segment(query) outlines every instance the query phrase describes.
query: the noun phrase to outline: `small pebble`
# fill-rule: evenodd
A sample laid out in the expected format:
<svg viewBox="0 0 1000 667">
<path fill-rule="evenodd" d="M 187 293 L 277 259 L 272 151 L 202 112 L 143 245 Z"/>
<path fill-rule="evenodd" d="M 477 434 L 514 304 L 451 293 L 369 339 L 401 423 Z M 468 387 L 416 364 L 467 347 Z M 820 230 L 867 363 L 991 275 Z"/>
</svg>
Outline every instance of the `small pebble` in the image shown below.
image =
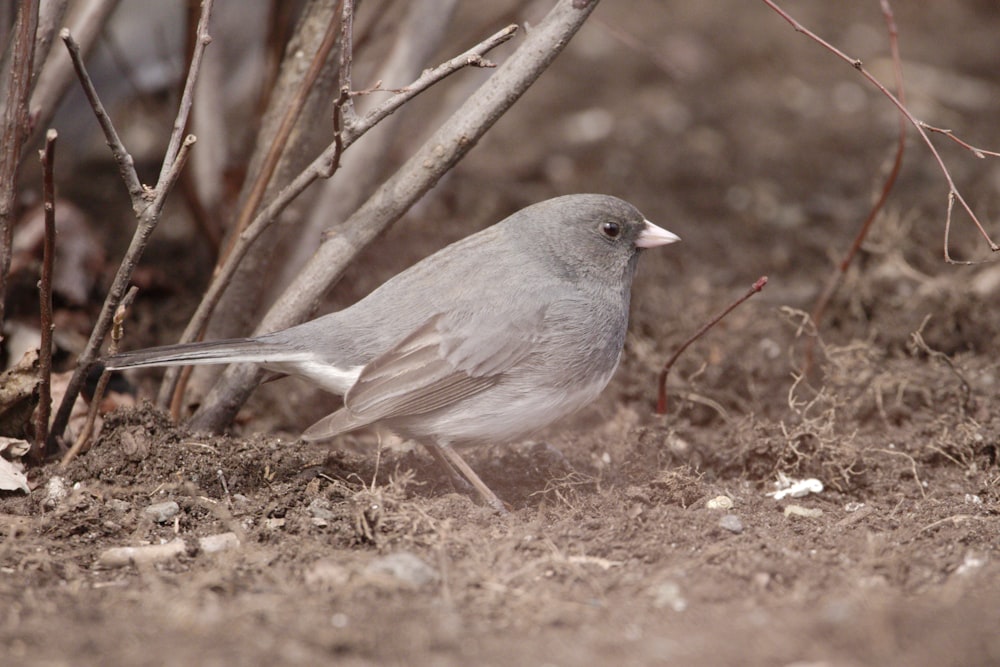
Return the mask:
<svg viewBox="0 0 1000 667">
<path fill-rule="evenodd" d="M 173 519 L 180 512 L 180 508 L 177 502 L 173 501 L 166 501 L 151 505 L 145 508 L 144 512 L 153 519 L 156 523 L 166 523 Z"/>
<path fill-rule="evenodd" d="M 48 481 L 45 488 L 45 498 L 43 502 L 44 506 L 49 509 L 55 508 L 68 496 L 69 492 L 64 479 L 58 475 L 54 475 Z"/>
<path fill-rule="evenodd" d="M 744 526 L 740 518 L 734 514 L 726 514 L 720 518 L 718 525 L 722 528 L 735 534 L 740 534 L 744 531 Z"/>
<path fill-rule="evenodd" d="M 789 517 L 794 517 L 817 518 L 823 515 L 823 510 L 819 509 L 808 508 L 798 505 L 789 505 L 784 508 L 784 516 Z"/>
<path fill-rule="evenodd" d="M 732 508 L 734 503 L 733 503 L 732 499 L 725 495 L 721 495 L 707 501 L 706 506 L 708 509 L 719 510 L 727 510 Z"/>
<path fill-rule="evenodd" d="M 122 499 L 111 498 L 106 503 L 108 508 L 114 511 L 124 513 L 129 511 L 132 507 L 131 503 Z"/>
<path fill-rule="evenodd" d="M 97 561 L 98 567 L 120 567 L 140 563 L 154 563 L 167 561 L 185 553 L 187 548 L 183 538 L 178 537 L 170 541 L 162 544 L 110 548 L 101 553 Z"/>
</svg>

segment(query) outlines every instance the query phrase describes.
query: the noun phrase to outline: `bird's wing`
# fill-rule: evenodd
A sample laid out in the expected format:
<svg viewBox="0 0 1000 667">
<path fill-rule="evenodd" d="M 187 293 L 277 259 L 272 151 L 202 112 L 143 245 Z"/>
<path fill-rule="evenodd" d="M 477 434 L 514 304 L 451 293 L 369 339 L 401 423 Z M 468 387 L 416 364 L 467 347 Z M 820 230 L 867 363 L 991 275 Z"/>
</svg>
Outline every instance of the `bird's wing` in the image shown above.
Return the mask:
<svg viewBox="0 0 1000 667">
<path fill-rule="evenodd" d="M 495 385 L 507 371 L 528 355 L 537 345 L 546 309 L 541 308 L 531 313 L 514 317 L 471 311 L 456 311 L 435 315 L 393 347 L 365 366 L 356 382 L 344 397 L 345 406 L 309 428 L 302 436 L 307 440 L 320 440 L 382 420 L 426 413 L 455 403 Z"/>
</svg>

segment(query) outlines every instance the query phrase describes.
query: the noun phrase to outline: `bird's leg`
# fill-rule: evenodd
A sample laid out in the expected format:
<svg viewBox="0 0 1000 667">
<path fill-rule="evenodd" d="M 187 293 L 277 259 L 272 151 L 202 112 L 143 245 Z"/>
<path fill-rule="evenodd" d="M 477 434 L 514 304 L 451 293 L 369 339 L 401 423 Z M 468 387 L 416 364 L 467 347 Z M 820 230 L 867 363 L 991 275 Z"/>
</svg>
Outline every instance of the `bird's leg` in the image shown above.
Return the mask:
<svg viewBox="0 0 1000 667">
<path fill-rule="evenodd" d="M 434 457 L 450 472 L 464 482 L 468 482 L 478 493 L 484 502 L 502 515 L 509 514 L 503 503 L 496 495 L 479 477 L 457 452 L 447 442 L 443 443 L 428 443 L 427 447 Z"/>
<path fill-rule="evenodd" d="M 437 444 L 425 444 L 426 449 L 431 453 L 442 470 L 444 470 L 448 476 L 452 487 L 455 492 L 470 495 L 476 491 L 459 470 L 455 468 Z"/>
</svg>

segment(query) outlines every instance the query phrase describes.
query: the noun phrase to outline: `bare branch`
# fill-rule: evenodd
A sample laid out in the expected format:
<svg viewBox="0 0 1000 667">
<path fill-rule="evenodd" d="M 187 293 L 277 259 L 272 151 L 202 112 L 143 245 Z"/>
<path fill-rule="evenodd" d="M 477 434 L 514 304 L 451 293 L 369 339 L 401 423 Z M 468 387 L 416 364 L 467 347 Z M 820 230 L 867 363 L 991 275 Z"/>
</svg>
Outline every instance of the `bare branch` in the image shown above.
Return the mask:
<svg viewBox="0 0 1000 667">
<path fill-rule="evenodd" d="M 488 38 L 472 49 L 436 67 L 425 70 L 418 79 L 363 115 L 351 126 L 345 127 L 344 147 L 350 145 L 359 137 L 398 109 L 404 104 L 446 77 L 464 67 L 481 67 L 492 68 L 496 66 L 481 57 L 494 48 L 513 37 L 519 27 L 510 25 Z"/>
<path fill-rule="evenodd" d="M 993 241 L 974 212 L 964 199 L 954 182 L 949 170 L 925 130 L 925 124 L 914 116 L 900 99 L 894 95 L 864 67 L 861 60 L 850 58 L 845 53 L 824 40 L 801 24 L 771 0 L 762 0 L 791 25 L 794 29 L 810 38 L 857 70 L 867 80 L 886 96 L 905 118 L 917 131 L 921 138 L 932 154 L 946 180 L 949 187 L 949 211 L 952 204 L 951 199 L 957 200 L 969 216 L 993 252 L 1000 251 L 1000 246 Z M 946 262 L 954 264 L 974 264 L 979 262 L 973 261 L 958 261 L 951 258 L 948 248 L 948 234 L 946 225 L 944 248 L 944 257 Z"/>
<path fill-rule="evenodd" d="M 157 191 L 156 195 L 158 202 L 157 208 L 162 207 L 162 200 L 170 189 L 165 184 L 181 149 L 182 143 L 186 143 L 184 136 L 192 104 L 192 99 L 205 49 L 211 41 L 211 37 L 208 32 L 208 25 L 214 0 L 202 0 L 202 13 L 196 29 L 196 42 L 193 50 L 185 84 L 179 104 L 168 146 L 164 158 L 157 184 Z"/>
<path fill-rule="evenodd" d="M 73 65 L 88 100 L 103 131 L 131 200 L 133 211 L 138 216 L 145 207 L 147 202 L 144 197 L 146 190 L 140 181 L 134 166 L 134 160 L 123 144 L 98 94 L 84 63 L 80 47 L 68 29 L 64 28 L 60 32 L 60 37 L 66 45 Z"/>
<path fill-rule="evenodd" d="M 952 130 L 932 126 L 922 121 L 921 126 L 925 129 L 930 132 L 942 134 L 951 140 L 972 153 L 976 158 L 984 159 L 987 157 L 1000 157 L 1000 152 L 996 152 L 983 149 L 974 146 L 957 137 Z"/>
<path fill-rule="evenodd" d="M 357 253 L 397 219 L 467 153 L 478 140 L 541 74 L 562 50 L 597 5 L 596 0 L 559 0 L 542 22 L 533 27 L 519 47 L 484 85 L 477 90 L 434 135 L 343 224 L 336 236 L 327 237 L 316 253 L 263 319 L 256 332 L 274 331 L 301 321 L 312 313 L 321 296 L 340 276 Z M 257 369 L 247 365 L 229 367 L 192 420 L 194 428 L 215 429 L 228 422 L 252 391 L 260 376 Z M 329 147 L 313 166 L 333 158 L 333 147 Z M 498 34 L 514 32 L 511 28 Z"/>
<path fill-rule="evenodd" d="M 51 412 L 51 374 L 53 325 L 52 300 L 52 279 L 55 248 L 55 193 L 53 171 L 55 148 L 58 133 L 53 129 L 49 129 L 46 135 L 45 147 L 38 152 L 43 172 L 43 184 L 44 236 L 41 278 L 39 282 L 40 314 L 39 385 L 39 396 L 35 416 L 35 428 L 32 458 L 39 462 L 45 459 L 49 419 Z"/>
<path fill-rule="evenodd" d="M 178 179 L 185 165 L 192 146 L 196 143 L 197 139 L 192 133 L 185 137 L 173 162 L 163 177 L 161 182 L 156 189 L 158 200 L 165 196 L 171 190 Z"/>
</svg>

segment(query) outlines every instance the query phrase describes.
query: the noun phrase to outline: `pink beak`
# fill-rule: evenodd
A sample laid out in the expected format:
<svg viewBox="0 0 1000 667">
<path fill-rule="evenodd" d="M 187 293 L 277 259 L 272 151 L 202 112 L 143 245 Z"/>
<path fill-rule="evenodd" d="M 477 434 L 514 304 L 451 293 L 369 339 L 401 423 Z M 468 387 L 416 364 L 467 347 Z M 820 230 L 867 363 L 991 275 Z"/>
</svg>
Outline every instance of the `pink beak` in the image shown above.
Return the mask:
<svg viewBox="0 0 1000 667">
<path fill-rule="evenodd" d="M 650 248 L 664 245 L 680 241 L 678 236 L 646 220 L 643 229 L 636 240 L 635 245 L 639 248 Z"/>
</svg>

